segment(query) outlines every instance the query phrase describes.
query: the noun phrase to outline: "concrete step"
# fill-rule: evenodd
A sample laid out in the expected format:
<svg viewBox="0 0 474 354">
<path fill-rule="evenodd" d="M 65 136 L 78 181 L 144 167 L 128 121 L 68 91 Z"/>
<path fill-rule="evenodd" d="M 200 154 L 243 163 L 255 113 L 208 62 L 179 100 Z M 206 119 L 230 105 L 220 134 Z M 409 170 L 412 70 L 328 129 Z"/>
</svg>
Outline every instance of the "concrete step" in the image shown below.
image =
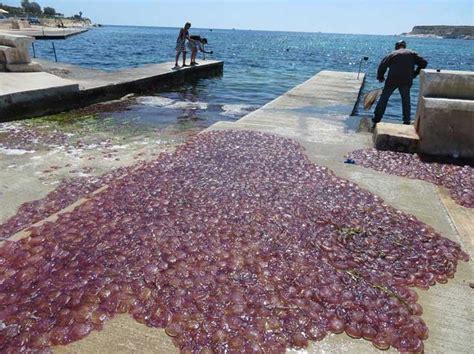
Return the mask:
<svg viewBox="0 0 474 354">
<path fill-rule="evenodd" d="M 14 47 L 13 47 L 6 45 L 0 45 L 0 52 L 6 53 L 9 52 L 16 52 L 17 49 Z"/>
<path fill-rule="evenodd" d="M 20 64 L 27 63 L 31 61 L 28 53 L 20 50 L 19 48 L 9 46 L 5 45 L 0 45 L 0 63 L 5 64 Z"/>
<path fill-rule="evenodd" d="M 416 129 L 420 138 L 419 147 L 419 152 L 431 155 L 458 157 L 467 158 L 474 158 L 474 100 L 449 99 L 441 98 L 428 98 L 424 97 L 420 100 L 418 112 L 419 117 L 416 123 Z"/>
<path fill-rule="evenodd" d="M 400 152 L 413 153 L 417 152 L 419 140 L 419 137 L 413 125 L 405 125 L 389 123 L 378 123 L 374 132 L 373 139 L 375 148 L 379 150 L 387 150 Z"/>
<path fill-rule="evenodd" d="M 0 33 L 0 45 L 3 45 L 17 48 L 22 47 L 29 47 L 34 40 L 34 38 L 28 36 L 11 34 L 9 33 Z"/>
<path fill-rule="evenodd" d="M 33 62 L 30 63 L 24 64 L 5 64 L 5 67 L 6 71 L 11 72 L 20 73 L 39 72 L 44 71 L 42 67 L 39 63 Z"/>
<path fill-rule="evenodd" d="M 0 33 L 0 62 L 8 64 L 25 64 L 31 62 L 31 58 L 29 53 L 29 49 L 31 45 L 35 38 L 24 36 L 13 35 L 2 33 Z"/>
</svg>

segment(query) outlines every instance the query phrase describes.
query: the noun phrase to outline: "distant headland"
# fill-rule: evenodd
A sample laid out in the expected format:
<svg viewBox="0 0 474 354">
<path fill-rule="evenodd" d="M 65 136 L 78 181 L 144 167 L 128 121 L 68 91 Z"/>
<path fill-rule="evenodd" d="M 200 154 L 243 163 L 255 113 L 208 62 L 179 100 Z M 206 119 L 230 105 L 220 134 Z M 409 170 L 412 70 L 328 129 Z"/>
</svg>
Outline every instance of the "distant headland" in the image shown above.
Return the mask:
<svg viewBox="0 0 474 354">
<path fill-rule="evenodd" d="M 418 37 L 433 37 L 447 39 L 465 39 L 474 40 L 474 26 L 460 26 L 438 25 L 427 25 L 425 26 L 417 26 L 413 27 L 412 31 L 408 33 L 403 33 L 403 35 L 413 36 Z"/>
</svg>

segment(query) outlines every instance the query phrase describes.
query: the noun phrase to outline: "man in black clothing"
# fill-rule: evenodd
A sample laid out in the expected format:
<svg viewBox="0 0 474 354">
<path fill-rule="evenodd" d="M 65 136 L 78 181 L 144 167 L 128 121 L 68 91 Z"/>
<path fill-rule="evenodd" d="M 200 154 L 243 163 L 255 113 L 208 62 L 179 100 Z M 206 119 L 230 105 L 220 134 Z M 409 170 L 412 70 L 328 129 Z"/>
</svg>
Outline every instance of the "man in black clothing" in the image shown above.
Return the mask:
<svg viewBox="0 0 474 354">
<path fill-rule="evenodd" d="M 380 82 L 385 82 L 384 88 L 375 110 L 373 121 L 374 127 L 381 121 L 386 109 L 388 101 L 393 92 L 398 89 L 402 98 L 403 116 L 403 124 L 410 124 L 411 120 L 411 114 L 410 91 L 414 79 L 419 74 L 421 70 L 427 67 L 427 61 L 413 51 L 406 49 L 406 42 L 402 40 L 396 43 L 395 50 L 385 57 L 380 64 L 378 69 L 377 78 Z M 385 80 L 385 72 L 389 69 L 387 80 Z"/>
</svg>

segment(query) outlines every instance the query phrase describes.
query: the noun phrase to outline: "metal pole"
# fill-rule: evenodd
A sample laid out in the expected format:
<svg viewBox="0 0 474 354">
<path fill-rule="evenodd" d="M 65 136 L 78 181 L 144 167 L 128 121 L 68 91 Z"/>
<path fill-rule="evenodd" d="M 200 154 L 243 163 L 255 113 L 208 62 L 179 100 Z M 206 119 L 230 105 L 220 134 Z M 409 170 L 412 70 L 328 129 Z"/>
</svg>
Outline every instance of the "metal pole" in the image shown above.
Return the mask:
<svg viewBox="0 0 474 354">
<path fill-rule="evenodd" d="M 363 58 L 361 58 L 359 67 L 357 79 L 359 79 L 360 74 L 361 70 L 361 69 Z"/>
<path fill-rule="evenodd" d="M 34 43 L 32 43 L 33 58 L 36 58 L 36 54 L 35 47 Z"/>
<path fill-rule="evenodd" d="M 360 75 L 362 63 L 364 61 L 368 61 L 369 58 L 367 57 L 362 57 L 360 61 L 359 69 L 357 78 L 358 80 Z"/>
<path fill-rule="evenodd" d="M 55 58 L 55 61 L 58 62 L 57 55 L 54 42 L 52 42 L 52 46 Z"/>
</svg>

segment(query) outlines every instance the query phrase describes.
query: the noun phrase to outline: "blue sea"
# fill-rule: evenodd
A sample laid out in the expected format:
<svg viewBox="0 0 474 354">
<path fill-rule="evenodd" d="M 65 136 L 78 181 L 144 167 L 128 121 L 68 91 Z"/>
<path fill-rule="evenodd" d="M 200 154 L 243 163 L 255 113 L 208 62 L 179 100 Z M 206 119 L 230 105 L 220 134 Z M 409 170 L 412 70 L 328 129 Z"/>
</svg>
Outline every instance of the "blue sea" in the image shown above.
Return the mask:
<svg viewBox="0 0 474 354">
<path fill-rule="evenodd" d="M 215 52 L 207 58 L 225 61 L 224 76 L 205 79 L 165 92 L 151 93 L 159 97 L 145 97 L 135 106 L 123 113 L 122 120 L 132 115 L 150 124 L 161 121 L 170 122 L 177 120 L 195 122 L 190 124 L 205 127 L 219 120 L 236 120 L 251 111 L 258 108 L 323 70 L 358 71 L 361 58 L 366 56 L 370 59 L 362 64 L 362 71 L 367 74 L 365 91 L 382 86 L 376 80 L 376 70 L 379 62 L 393 47 L 400 36 L 391 36 L 255 31 L 245 30 L 191 29 L 190 33 L 209 38 L 207 49 Z M 59 61 L 78 65 L 106 70 L 115 70 L 147 64 L 174 61 L 174 48 L 179 28 L 105 26 L 65 40 L 54 40 Z M 454 40 L 427 38 L 405 38 L 409 48 L 415 50 L 428 60 L 430 69 L 474 70 L 474 57 L 473 42 L 465 40 Z M 385 119 L 401 122 L 401 106 L 398 92 L 396 92 L 389 103 Z M 54 60 L 51 41 L 36 41 L 36 56 L 43 59 Z M 415 109 L 418 96 L 418 80 L 412 90 L 412 116 Z M 372 115 L 360 108 L 358 115 Z"/>
</svg>

